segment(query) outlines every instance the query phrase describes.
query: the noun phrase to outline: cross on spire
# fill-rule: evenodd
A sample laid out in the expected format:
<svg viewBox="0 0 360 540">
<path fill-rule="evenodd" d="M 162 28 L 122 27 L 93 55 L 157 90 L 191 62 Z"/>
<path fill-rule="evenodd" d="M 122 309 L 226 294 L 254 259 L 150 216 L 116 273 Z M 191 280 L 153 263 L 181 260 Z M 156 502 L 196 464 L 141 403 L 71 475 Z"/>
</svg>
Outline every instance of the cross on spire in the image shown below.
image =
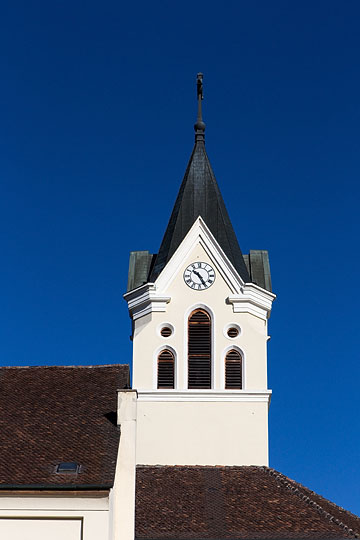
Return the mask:
<svg viewBox="0 0 360 540">
<path fill-rule="evenodd" d="M 205 137 L 204 135 L 205 129 L 205 124 L 202 118 L 202 111 L 203 89 L 203 74 L 198 72 L 197 77 L 197 98 L 198 106 L 197 121 L 194 127 L 195 131 L 195 141 L 204 141 Z"/>
</svg>

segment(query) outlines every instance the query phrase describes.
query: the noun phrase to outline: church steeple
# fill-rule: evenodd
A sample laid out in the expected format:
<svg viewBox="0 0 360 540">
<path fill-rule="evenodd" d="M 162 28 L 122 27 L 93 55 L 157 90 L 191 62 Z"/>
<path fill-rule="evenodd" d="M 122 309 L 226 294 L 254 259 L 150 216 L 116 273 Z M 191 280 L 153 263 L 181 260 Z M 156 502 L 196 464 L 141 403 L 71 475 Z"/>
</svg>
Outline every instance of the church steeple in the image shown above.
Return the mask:
<svg viewBox="0 0 360 540">
<path fill-rule="evenodd" d="M 250 281 L 249 274 L 219 188 L 205 149 L 205 124 L 202 118 L 203 76 L 200 72 L 197 76 L 197 94 L 198 110 L 197 121 L 194 126 L 195 132 L 195 144 L 166 230 L 150 276 L 150 281 L 154 281 L 158 276 L 172 256 L 198 217 L 201 216 L 204 221 L 233 265 L 245 283 Z"/>
<path fill-rule="evenodd" d="M 266 251 L 250 251 L 249 255 L 242 255 L 205 149 L 205 125 L 202 118 L 202 74 L 197 75 L 198 116 L 195 125 L 195 145 L 158 254 L 152 256 L 148 251 L 132 252 L 130 257 L 128 291 L 125 295 L 132 321 L 133 361 L 132 383 L 138 395 L 137 438 L 136 454 L 138 463 L 168 465 L 268 465 L 267 415 L 271 392 L 267 387 L 267 321 L 274 296 L 270 291 L 270 275 Z"/>
</svg>

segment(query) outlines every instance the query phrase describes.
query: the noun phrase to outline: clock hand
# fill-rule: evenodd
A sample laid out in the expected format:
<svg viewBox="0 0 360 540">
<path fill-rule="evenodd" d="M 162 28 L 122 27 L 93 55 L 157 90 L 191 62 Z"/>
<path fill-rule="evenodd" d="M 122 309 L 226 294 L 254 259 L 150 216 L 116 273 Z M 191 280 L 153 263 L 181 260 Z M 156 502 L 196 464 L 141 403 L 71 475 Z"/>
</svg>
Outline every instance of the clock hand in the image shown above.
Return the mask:
<svg viewBox="0 0 360 540">
<path fill-rule="evenodd" d="M 198 276 L 203 285 L 207 285 L 206 284 L 201 275 L 199 272 L 194 270 L 193 273 Z"/>
</svg>

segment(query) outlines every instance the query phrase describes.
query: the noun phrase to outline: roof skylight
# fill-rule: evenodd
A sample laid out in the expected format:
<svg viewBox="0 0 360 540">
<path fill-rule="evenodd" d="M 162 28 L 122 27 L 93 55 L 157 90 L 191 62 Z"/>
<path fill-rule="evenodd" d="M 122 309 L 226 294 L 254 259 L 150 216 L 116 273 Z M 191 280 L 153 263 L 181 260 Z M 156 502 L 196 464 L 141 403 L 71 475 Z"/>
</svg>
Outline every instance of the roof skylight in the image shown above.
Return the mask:
<svg viewBox="0 0 360 540">
<path fill-rule="evenodd" d="M 57 465 L 56 470 L 57 473 L 66 474 L 74 474 L 78 473 L 79 469 L 79 465 L 75 462 L 62 462 Z"/>
</svg>

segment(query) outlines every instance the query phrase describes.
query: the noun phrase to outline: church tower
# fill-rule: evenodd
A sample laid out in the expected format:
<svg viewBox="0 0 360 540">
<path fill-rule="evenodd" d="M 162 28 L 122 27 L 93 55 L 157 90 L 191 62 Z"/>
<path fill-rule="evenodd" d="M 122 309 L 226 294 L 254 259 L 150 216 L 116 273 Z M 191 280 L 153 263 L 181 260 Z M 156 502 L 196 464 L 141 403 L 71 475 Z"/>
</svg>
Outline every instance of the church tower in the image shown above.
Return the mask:
<svg viewBox="0 0 360 540">
<path fill-rule="evenodd" d="M 202 74 L 197 75 L 198 118 L 195 126 L 195 144 L 166 230 L 158 253 L 154 256 L 147 251 L 132 252 L 130 256 L 127 301 L 133 329 L 133 387 L 138 393 L 136 460 L 138 464 L 185 465 L 268 465 L 268 411 L 271 393 L 267 386 L 267 362 L 268 320 L 275 295 L 271 291 L 270 271 L 267 252 L 255 250 L 243 256 L 205 149 L 205 125 L 202 119 Z"/>
</svg>

